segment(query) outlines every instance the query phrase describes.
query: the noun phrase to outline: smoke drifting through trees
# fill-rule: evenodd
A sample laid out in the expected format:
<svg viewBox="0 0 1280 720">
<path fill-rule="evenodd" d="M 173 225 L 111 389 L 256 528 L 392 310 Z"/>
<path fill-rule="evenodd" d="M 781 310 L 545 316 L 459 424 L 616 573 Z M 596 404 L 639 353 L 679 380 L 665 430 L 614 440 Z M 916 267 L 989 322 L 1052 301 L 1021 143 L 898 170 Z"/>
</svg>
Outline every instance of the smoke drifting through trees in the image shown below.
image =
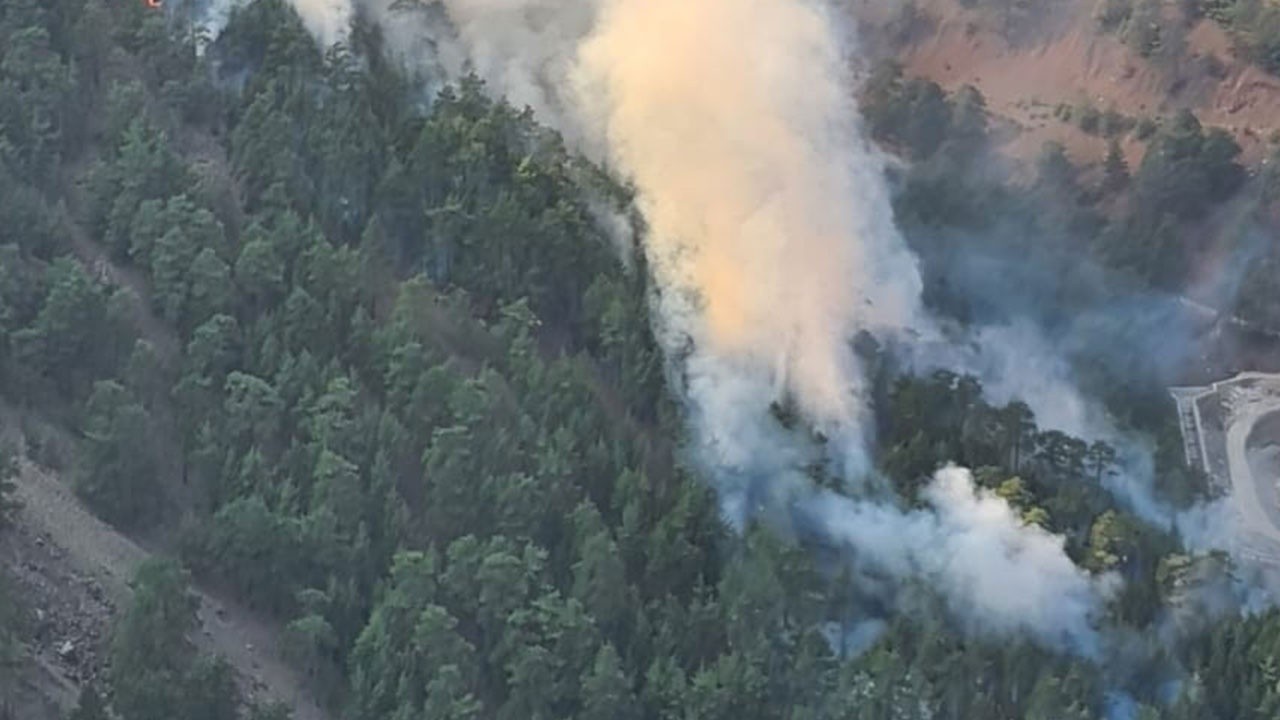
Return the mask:
<svg viewBox="0 0 1280 720">
<path fill-rule="evenodd" d="M 563 0 L 449 0 L 407 10 L 375 0 L 364 10 L 386 21 L 389 35 L 407 56 L 453 75 L 472 69 L 515 104 L 530 106 L 578 147 L 634 182 L 649 227 L 644 248 L 660 286 L 654 321 L 679 375 L 699 450 L 732 521 L 760 514 L 788 518 L 829 543 L 848 547 L 855 568 L 901 581 L 928 581 L 944 595 L 950 609 L 970 631 L 1026 631 L 1046 644 L 1091 655 L 1097 648 L 1095 622 L 1112 582 L 1075 568 L 1057 537 L 1021 523 L 1005 500 L 976 490 L 967 470 L 941 470 L 923 495 L 931 509 L 904 511 L 893 501 L 872 499 L 863 376 L 848 341 L 859 330 L 903 338 L 905 330 L 946 347 L 920 304 L 922 282 L 915 260 L 895 229 L 880 158 L 862 135 L 845 70 L 852 46 L 825 4 L 806 0 L 600 0 L 592 3 Z M 981 371 L 1001 368 L 1002 392 L 1014 397 L 1038 387 L 1052 392 L 1027 398 L 1040 413 L 1072 403 L 1080 406 L 1063 420 L 1073 431 L 1089 426 L 1091 409 L 1064 377 L 1010 377 L 993 357 L 1025 357 L 1020 347 L 1004 336 L 972 358 L 955 351 L 930 353 L 922 364 L 955 363 Z M 353 7 L 300 0 L 294 4 L 322 43 L 333 42 L 350 19 Z M 768 407 L 779 399 L 791 401 L 829 441 L 820 447 L 779 428 Z M 816 489 L 802 470 L 817 459 L 834 464 L 857 498 Z"/>
<path fill-rule="evenodd" d="M 942 592 L 951 613 L 962 621 L 967 631 L 1000 634 L 1024 633 L 1047 644 L 1093 657 L 1100 651 L 1095 626 L 1101 603 L 1118 581 L 1110 575 L 1095 579 L 1073 564 L 1064 551 L 1064 540 L 1033 525 L 1025 525 L 1005 500 L 986 490 L 976 489 L 970 472 L 952 465 L 937 472 L 923 494 L 933 511 L 917 510 L 905 513 L 885 504 L 850 502 L 847 498 L 816 494 L 801 503 L 834 541 L 849 544 L 861 562 L 870 564 L 872 569 L 921 578 Z"/>
<path fill-rule="evenodd" d="M 850 48 L 836 32 L 840 25 L 820 4 L 780 0 L 745 4 L 732 0 L 690 3 L 620 1 L 600 6 L 597 26 L 579 46 L 571 72 L 573 132 L 636 182 L 650 230 L 645 248 L 663 289 L 657 319 L 671 351 L 691 337 L 694 351 L 682 367 L 688 403 L 706 462 L 732 519 L 800 507 L 791 517 L 809 532 L 849 547 L 859 568 L 899 578 L 923 577 L 948 596 L 951 609 L 974 630 L 1023 629 L 1051 644 L 1089 653 L 1095 644 L 1090 624 L 1100 603 L 1094 580 L 1074 567 L 1058 542 L 1020 524 L 1003 499 L 977 495 L 967 472 L 943 471 L 926 494 L 934 512 L 905 513 L 892 504 L 816 492 L 800 471 L 816 451 L 776 430 L 767 405 L 787 395 L 814 426 L 830 438 L 840 472 L 854 485 L 868 472 L 862 374 L 849 350 L 849 340 L 859 328 L 886 335 L 908 328 L 933 334 L 919 307 L 921 283 L 916 264 L 893 224 L 882 164 L 863 139 L 845 70 Z M 562 73 L 564 65 L 544 62 L 555 54 L 511 40 L 546 39 L 546 32 L 488 31 L 507 47 L 508 66 Z M 449 2 L 464 37 L 490 27 L 475 21 L 476 2 Z M 1020 578 L 1040 590 L 1028 605 L 1008 605 L 1004 587 Z M 545 87 L 506 70 L 487 77 L 506 91 Z M 490 64 L 495 40 L 478 43 Z M 544 95 L 529 100 L 552 105 Z"/>
</svg>

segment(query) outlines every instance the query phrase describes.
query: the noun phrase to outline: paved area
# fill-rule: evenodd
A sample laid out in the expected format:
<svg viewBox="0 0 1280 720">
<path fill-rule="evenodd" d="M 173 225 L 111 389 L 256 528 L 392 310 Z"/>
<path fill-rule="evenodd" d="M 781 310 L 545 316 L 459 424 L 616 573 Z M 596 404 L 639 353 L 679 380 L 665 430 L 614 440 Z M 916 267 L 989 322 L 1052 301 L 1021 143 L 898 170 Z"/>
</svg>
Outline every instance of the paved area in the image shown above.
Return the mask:
<svg viewBox="0 0 1280 720">
<path fill-rule="evenodd" d="M 1178 411 L 1187 464 L 1202 469 L 1219 488 L 1230 493 L 1242 524 L 1239 541 L 1244 555 L 1280 565 L 1280 472 L 1280 374 L 1242 373 L 1232 378 L 1204 387 L 1171 389 Z"/>
</svg>

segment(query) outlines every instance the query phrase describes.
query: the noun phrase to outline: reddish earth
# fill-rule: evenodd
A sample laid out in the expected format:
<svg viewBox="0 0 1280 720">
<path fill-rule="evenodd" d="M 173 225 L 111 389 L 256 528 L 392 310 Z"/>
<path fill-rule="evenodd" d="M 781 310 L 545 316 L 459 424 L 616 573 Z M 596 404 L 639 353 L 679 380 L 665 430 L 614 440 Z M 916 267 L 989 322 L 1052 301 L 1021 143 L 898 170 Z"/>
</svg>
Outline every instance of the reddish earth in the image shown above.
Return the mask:
<svg viewBox="0 0 1280 720">
<path fill-rule="evenodd" d="M 949 90 L 971 83 L 982 92 L 992 113 L 1010 126 L 1001 150 L 1014 158 L 1033 158 L 1047 140 L 1062 142 L 1076 163 L 1097 162 L 1106 151 L 1106 142 L 1054 117 L 1053 109 L 1060 104 L 1075 106 L 1086 102 L 1103 111 L 1113 109 L 1132 118 L 1158 118 L 1183 108 L 1192 109 L 1205 125 L 1222 127 L 1233 133 L 1251 164 L 1263 159 L 1271 132 L 1280 126 L 1280 79 L 1234 57 L 1229 37 L 1212 21 L 1199 21 L 1187 33 L 1185 54 L 1179 59 L 1162 64 L 1142 58 L 1113 36 L 1101 32 L 1093 17 L 1093 0 L 1064 0 L 1013 41 L 992 24 L 990 15 L 961 7 L 956 0 L 918 0 L 921 17 L 905 46 L 895 51 L 909 75 L 928 77 Z M 888 15 L 863 3 L 854 10 L 864 22 L 883 21 Z M 1131 165 L 1142 157 L 1142 144 L 1129 136 L 1123 145 Z"/>
</svg>

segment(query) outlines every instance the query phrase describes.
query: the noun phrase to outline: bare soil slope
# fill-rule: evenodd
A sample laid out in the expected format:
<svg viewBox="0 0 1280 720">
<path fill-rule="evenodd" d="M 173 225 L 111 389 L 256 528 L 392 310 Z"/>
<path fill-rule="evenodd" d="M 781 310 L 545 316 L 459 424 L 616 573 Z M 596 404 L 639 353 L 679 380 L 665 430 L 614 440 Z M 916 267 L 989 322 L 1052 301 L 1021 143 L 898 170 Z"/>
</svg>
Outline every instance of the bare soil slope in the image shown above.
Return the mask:
<svg viewBox="0 0 1280 720">
<path fill-rule="evenodd" d="M 1113 35 L 1102 33 L 1093 17 L 1093 0 L 1061 0 L 1049 15 L 1037 18 L 1034 26 L 1012 34 L 994 26 L 990 14 L 962 7 L 956 0 L 917 0 L 922 16 L 898 56 L 909 74 L 930 78 L 949 90 L 971 83 L 984 94 L 991 112 L 1010 121 L 1017 129 L 1002 149 L 1017 158 L 1033 158 L 1046 140 L 1061 141 L 1077 162 L 1095 162 L 1105 153 L 1106 142 L 1054 118 L 1051 110 L 1059 104 L 1075 105 L 1086 102 L 1101 110 L 1113 109 L 1133 118 L 1157 118 L 1183 108 L 1192 109 L 1204 124 L 1228 128 L 1244 149 L 1247 161 L 1261 160 L 1271 132 L 1280 126 L 1280 79 L 1234 56 L 1228 35 L 1214 22 L 1202 19 L 1187 31 L 1185 52 L 1175 61 L 1158 62 L 1138 56 Z M 1130 139 L 1125 148 L 1131 162 L 1141 157 L 1141 145 Z M 872 22 L 885 20 L 885 15 L 872 16 Z"/>
<path fill-rule="evenodd" d="M 14 528 L 0 542 L 0 560 L 10 567 L 35 621 L 27 650 L 35 661 L 26 683 L 42 687 L 46 705 L 66 707 L 75 701 L 77 687 L 102 673 L 111 618 L 129 601 L 128 578 L 149 552 L 90 513 L 56 475 L 25 461 L 17 485 L 17 498 L 23 505 Z M 295 720 L 323 720 L 326 716 L 310 696 L 305 679 L 281 660 L 275 629 L 245 609 L 203 590 L 198 590 L 200 629 L 191 640 L 204 652 L 219 653 L 236 668 L 247 700 L 281 702 L 293 709 Z"/>
</svg>

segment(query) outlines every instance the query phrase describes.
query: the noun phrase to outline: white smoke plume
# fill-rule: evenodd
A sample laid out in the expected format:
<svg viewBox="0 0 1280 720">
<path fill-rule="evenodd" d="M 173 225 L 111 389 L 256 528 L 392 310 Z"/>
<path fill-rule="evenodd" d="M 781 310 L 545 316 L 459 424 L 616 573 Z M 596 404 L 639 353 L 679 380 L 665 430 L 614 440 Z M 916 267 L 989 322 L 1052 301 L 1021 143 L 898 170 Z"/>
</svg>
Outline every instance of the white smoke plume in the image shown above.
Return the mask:
<svg viewBox="0 0 1280 720">
<path fill-rule="evenodd" d="M 352 0 L 289 0 L 318 44 L 326 48 L 345 41 L 355 14 L 355 7 Z M 165 3 L 166 12 L 192 18 L 207 42 L 214 40 L 226 27 L 230 21 L 233 11 L 248 4 L 249 0 L 179 0 Z M 204 52 L 203 42 L 198 52 Z"/>
<path fill-rule="evenodd" d="M 322 45 L 329 46 L 345 40 L 353 17 L 353 9 L 350 0 L 291 0 L 311 33 Z"/>
<path fill-rule="evenodd" d="M 1095 626 L 1103 600 L 1119 582 L 1112 576 L 1096 578 L 1074 565 L 1066 553 L 1063 538 L 1023 523 L 1008 502 L 988 490 L 977 488 L 969 471 L 952 465 L 938 471 L 922 495 L 932 509 L 903 512 L 891 506 L 831 496 L 815 497 L 810 509 L 834 541 L 849 544 L 860 562 L 896 575 L 923 578 L 942 593 L 953 615 L 963 620 L 968 631 L 1001 634 L 1024 633 L 1049 645 L 1092 656 L 1099 650 Z"/>
<path fill-rule="evenodd" d="M 694 315 L 664 315 L 692 338 L 699 353 L 716 360 L 715 374 L 749 377 L 762 385 L 761 399 L 790 392 L 804 414 L 822 430 L 860 446 L 864 439 L 859 377 L 848 344 L 857 328 L 909 328 L 917 319 L 921 280 L 893 224 L 882 168 L 862 138 L 843 68 L 845 55 L 832 28 L 839 24 L 819 4 L 797 0 L 617 0 L 604 5 L 598 26 L 581 47 L 574 77 L 585 126 L 599 128 L 613 162 L 639 186 L 641 208 L 651 228 L 646 250 L 658 279 L 668 293 L 691 293 L 698 299 Z M 712 433 L 720 420 L 709 417 Z"/>
<path fill-rule="evenodd" d="M 810 455 L 804 444 L 779 429 L 767 409 L 776 400 L 791 401 L 824 437 L 853 485 L 870 473 L 863 377 L 849 346 L 856 331 L 935 333 L 920 309 L 921 276 L 894 224 L 881 159 L 861 133 L 848 71 L 852 48 L 826 3 L 813 0 L 442 0 L 449 28 L 424 19 L 436 65 L 454 73 L 472 69 L 514 103 L 531 106 L 580 148 L 635 183 L 649 229 L 643 246 L 662 291 L 655 310 L 659 335 L 678 368 L 703 461 L 717 480 L 730 520 L 790 508 L 827 541 L 849 547 L 858 567 L 904 581 L 924 580 L 936 587 L 965 628 L 974 632 L 1025 632 L 1051 646 L 1091 653 L 1096 643 L 1094 624 L 1109 584 L 1076 568 L 1064 552 L 1062 539 L 1021 523 L 1005 501 L 975 488 L 967 470 L 942 470 L 924 494 L 930 508 L 903 512 L 896 504 L 816 490 L 797 469 Z M 323 38 L 347 16 L 347 9 L 295 0 L 298 9 Z M 394 37 L 407 35 L 401 12 L 387 26 Z"/>
<path fill-rule="evenodd" d="M 922 326 L 919 273 L 893 223 L 881 163 L 861 136 L 844 71 L 847 50 L 833 30 L 840 25 L 818 5 L 794 0 L 614 1 L 601 9 L 600 24 L 580 48 L 575 74 L 580 126 L 609 149 L 607 158 L 637 184 L 650 232 L 645 249 L 664 289 L 660 318 L 670 348 L 690 336 L 695 350 L 684 366 L 691 409 L 732 518 L 739 519 L 771 506 L 784 495 L 807 512 L 807 519 L 827 540 L 850 546 L 861 566 L 897 577 L 924 579 L 940 590 L 969 631 L 1025 632 L 1053 646 L 1091 653 L 1096 646 L 1093 628 L 1101 603 L 1100 583 L 1073 565 L 1060 539 L 1022 523 L 1004 500 L 975 489 L 967 470 L 943 469 L 924 495 L 933 508 L 906 513 L 889 504 L 815 492 L 792 474 L 801 452 L 769 427 L 766 404 L 789 393 L 805 415 L 846 453 L 845 473 L 865 472 L 861 377 L 847 344 L 857 329 L 890 330 Z"/>
<path fill-rule="evenodd" d="M 597 0 L 570 2 L 563 0 L 441 0 L 456 34 L 445 50 L 445 70 L 455 76 L 469 68 L 485 79 L 494 93 L 506 98 L 517 107 L 530 107 L 541 120 L 555 127 L 580 146 L 584 140 L 572 106 L 570 77 L 573 72 L 578 47 L 595 25 L 600 6 Z"/>
</svg>

